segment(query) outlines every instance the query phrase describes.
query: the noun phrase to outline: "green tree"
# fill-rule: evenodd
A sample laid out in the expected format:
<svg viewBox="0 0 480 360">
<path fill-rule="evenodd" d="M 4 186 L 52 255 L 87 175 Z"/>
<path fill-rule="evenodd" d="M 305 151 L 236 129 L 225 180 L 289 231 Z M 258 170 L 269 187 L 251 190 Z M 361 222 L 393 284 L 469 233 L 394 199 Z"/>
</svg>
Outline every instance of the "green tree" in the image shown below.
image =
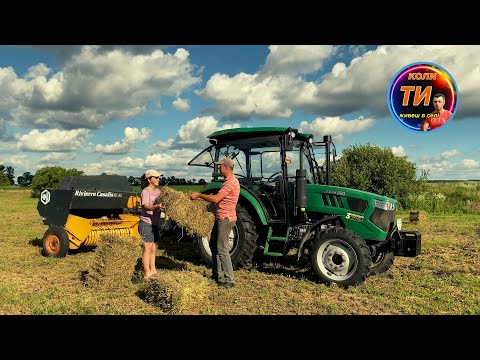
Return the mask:
<svg viewBox="0 0 480 360">
<path fill-rule="evenodd" d="M 0 165 L 0 172 L 4 172 L 9 180 L 10 185 L 13 185 L 14 183 L 14 169 L 12 166 L 8 166 Z"/>
<path fill-rule="evenodd" d="M 83 174 L 83 171 L 75 169 L 65 169 L 59 166 L 49 167 L 48 166 L 40 169 L 36 172 L 33 178 L 31 186 L 32 186 L 32 192 L 31 197 L 38 197 L 43 189 L 48 188 L 57 188 L 59 183 L 64 177 L 69 176 L 78 176 Z"/>
<path fill-rule="evenodd" d="M 128 179 L 129 182 L 131 186 L 139 186 L 141 182 L 140 177 L 129 176 Z"/>
<path fill-rule="evenodd" d="M 32 182 L 33 178 L 33 174 L 32 176 L 30 172 L 25 172 L 23 175 L 18 177 L 17 179 L 17 183 L 21 186 L 30 186 Z"/>
<path fill-rule="evenodd" d="M 6 186 L 10 185 L 10 183 L 9 179 L 6 174 L 2 171 L 0 171 L 0 186 Z"/>
<path fill-rule="evenodd" d="M 422 185 L 422 181 L 416 179 L 416 165 L 407 160 L 405 156 L 395 156 L 390 148 L 383 149 L 374 145 L 366 144 L 368 145 L 354 145 L 344 150 L 343 155 L 332 167 L 331 183 L 334 185 L 358 189 L 390 197 L 398 200 L 403 207 L 405 207 L 408 195 L 416 192 L 418 188 Z"/>
</svg>

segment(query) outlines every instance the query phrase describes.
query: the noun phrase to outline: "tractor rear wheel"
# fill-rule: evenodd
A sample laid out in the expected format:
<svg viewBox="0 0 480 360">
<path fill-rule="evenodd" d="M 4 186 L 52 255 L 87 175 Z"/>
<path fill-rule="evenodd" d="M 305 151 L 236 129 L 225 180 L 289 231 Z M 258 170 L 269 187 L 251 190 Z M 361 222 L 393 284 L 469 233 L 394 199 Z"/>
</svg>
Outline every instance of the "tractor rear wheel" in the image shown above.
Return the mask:
<svg viewBox="0 0 480 360">
<path fill-rule="evenodd" d="M 311 263 L 315 272 L 323 283 L 328 284 L 336 284 L 341 287 L 346 288 L 353 285 L 357 285 L 363 282 L 369 274 L 372 260 L 370 250 L 363 239 L 351 231 L 338 226 L 328 228 L 319 232 L 316 236 L 313 246 L 311 256 Z"/>
<path fill-rule="evenodd" d="M 256 242 L 258 236 L 255 225 L 252 218 L 246 210 L 242 206 L 237 204 L 236 212 L 237 214 L 237 220 L 229 236 L 229 251 L 232 261 L 233 268 L 236 270 L 245 267 L 251 263 L 255 251 L 257 247 Z M 211 239 L 207 237 L 196 237 L 197 249 L 203 261 L 207 263 L 207 265 L 212 266 L 212 252 L 210 246 L 210 240 L 216 240 L 216 234 L 212 234 Z"/>
<path fill-rule="evenodd" d="M 45 233 L 42 241 L 43 245 L 43 249 L 42 252 L 44 256 L 51 257 L 59 258 L 64 257 L 67 255 L 69 248 L 69 240 L 68 235 L 66 231 L 63 227 L 54 226 L 50 226 Z"/>
</svg>

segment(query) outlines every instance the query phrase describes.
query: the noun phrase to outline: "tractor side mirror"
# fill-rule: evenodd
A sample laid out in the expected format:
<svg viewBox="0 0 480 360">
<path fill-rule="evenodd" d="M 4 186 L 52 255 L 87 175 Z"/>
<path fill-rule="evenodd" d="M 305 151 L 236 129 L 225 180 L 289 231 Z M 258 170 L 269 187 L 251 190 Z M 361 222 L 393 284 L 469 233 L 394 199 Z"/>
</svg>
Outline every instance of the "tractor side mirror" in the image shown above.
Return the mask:
<svg viewBox="0 0 480 360">
<path fill-rule="evenodd" d="M 295 133 L 292 131 L 291 130 L 288 134 L 288 145 L 290 145 L 295 137 Z"/>
</svg>

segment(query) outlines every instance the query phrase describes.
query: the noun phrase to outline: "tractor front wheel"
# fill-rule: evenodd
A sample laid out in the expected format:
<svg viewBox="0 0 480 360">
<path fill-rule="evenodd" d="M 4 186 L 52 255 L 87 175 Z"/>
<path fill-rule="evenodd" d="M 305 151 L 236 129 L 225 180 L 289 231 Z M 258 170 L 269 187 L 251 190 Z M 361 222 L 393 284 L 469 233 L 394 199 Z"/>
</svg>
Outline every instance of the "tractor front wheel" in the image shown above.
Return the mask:
<svg viewBox="0 0 480 360">
<path fill-rule="evenodd" d="M 68 235 L 65 229 L 61 227 L 55 226 L 50 226 L 45 233 L 42 241 L 43 245 L 43 249 L 42 252 L 44 256 L 51 257 L 59 258 L 64 257 L 67 255 L 69 248 L 69 240 Z"/>
<path fill-rule="evenodd" d="M 373 275 L 382 273 L 388 271 L 392 265 L 393 265 L 395 256 L 393 252 L 392 251 L 389 251 L 385 252 L 377 252 L 377 254 L 372 258 L 372 262 L 369 275 Z"/>
<path fill-rule="evenodd" d="M 244 268 L 251 263 L 254 253 L 257 247 L 256 242 L 258 235 L 256 231 L 256 227 L 251 216 L 249 214 L 241 205 L 237 205 L 236 211 L 237 215 L 237 220 L 229 236 L 229 241 L 228 246 L 230 255 L 232 260 L 232 264 L 234 269 Z M 197 249 L 202 259 L 210 266 L 212 266 L 212 252 L 210 246 L 210 239 L 216 241 L 216 234 L 212 233 L 211 238 L 205 237 L 197 237 Z"/>
<path fill-rule="evenodd" d="M 343 288 L 360 284 L 366 279 L 369 274 L 372 260 L 370 250 L 363 239 L 351 231 L 338 226 L 328 228 L 319 232 L 316 236 L 313 246 L 311 256 L 311 263 L 314 270 L 322 282 L 329 285 L 334 283 Z"/>
</svg>

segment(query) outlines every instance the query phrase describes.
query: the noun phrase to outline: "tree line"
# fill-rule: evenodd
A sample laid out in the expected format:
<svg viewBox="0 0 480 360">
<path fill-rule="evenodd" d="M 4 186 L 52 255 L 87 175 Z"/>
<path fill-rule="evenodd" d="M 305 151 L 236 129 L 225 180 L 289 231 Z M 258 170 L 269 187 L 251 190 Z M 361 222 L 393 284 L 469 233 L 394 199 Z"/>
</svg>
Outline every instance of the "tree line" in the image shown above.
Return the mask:
<svg viewBox="0 0 480 360">
<path fill-rule="evenodd" d="M 416 165 L 408 160 L 405 156 L 397 156 L 393 154 L 390 148 L 382 148 L 368 143 L 367 145 L 354 145 L 344 150 L 342 156 L 336 163 L 332 164 L 331 181 L 332 185 L 340 186 L 367 191 L 390 197 L 396 199 L 404 206 L 409 194 L 420 192 L 425 185 L 428 177 L 428 172 L 423 171 L 418 180 L 416 176 Z M 25 173 L 16 180 L 20 186 L 32 186 L 32 197 L 38 197 L 41 191 L 46 188 L 56 188 L 61 180 L 66 176 L 81 176 L 83 172 L 76 169 L 67 169 L 57 166 L 51 167 L 47 166 L 38 170 L 35 174 Z M 206 185 L 205 179 L 187 179 L 171 176 L 160 178 L 160 185 Z M 0 185 L 14 185 L 14 167 L 0 165 Z M 132 186 L 139 186 L 141 182 L 139 177 L 130 176 L 126 178 Z"/>
<path fill-rule="evenodd" d="M 24 187 L 30 186 L 32 189 L 32 197 L 38 197 L 41 191 L 46 188 L 56 188 L 62 179 L 67 176 L 77 176 L 82 175 L 85 173 L 74 168 L 70 169 L 66 169 L 59 166 L 47 166 L 40 169 L 33 175 L 30 172 L 26 172 L 17 178 L 17 184 Z M 206 181 L 203 179 L 188 179 L 172 177 L 162 177 L 160 180 L 160 185 L 205 185 Z M 15 184 L 14 177 L 14 168 L 11 166 L 0 165 L 0 186 L 7 186 Z M 127 178 L 131 186 L 140 186 L 140 176 L 137 177 L 130 176 Z M 100 175 L 108 175 L 104 173 Z"/>
<path fill-rule="evenodd" d="M 0 164 L 0 186 L 3 186 L 14 185 L 15 181 L 14 180 L 14 168 L 11 166 L 6 166 L 2 164 L 1 166 Z M 29 172 L 25 172 L 25 173 L 17 178 L 17 184 L 21 186 L 30 186 L 32 182 L 34 175 L 33 175 Z"/>
</svg>

